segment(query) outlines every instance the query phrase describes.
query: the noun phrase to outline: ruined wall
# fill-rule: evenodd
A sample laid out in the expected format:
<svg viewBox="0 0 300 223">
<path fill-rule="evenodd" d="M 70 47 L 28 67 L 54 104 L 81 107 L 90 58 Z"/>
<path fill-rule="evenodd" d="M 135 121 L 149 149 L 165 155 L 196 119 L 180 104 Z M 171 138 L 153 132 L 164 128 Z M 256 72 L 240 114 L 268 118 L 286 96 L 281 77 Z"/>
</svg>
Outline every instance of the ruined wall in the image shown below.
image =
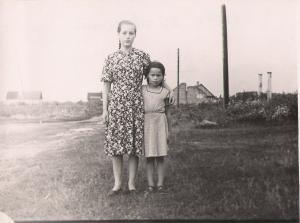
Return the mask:
<svg viewBox="0 0 300 223">
<path fill-rule="evenodd" d="M 179 104 L 187 104 L 187 98 L 186 85 L 187 87 L 186 83 L 181 83 L 179 86 Z M 174 90 L 175 104 L 177 104 L 177 86 Z"/>
</svg>

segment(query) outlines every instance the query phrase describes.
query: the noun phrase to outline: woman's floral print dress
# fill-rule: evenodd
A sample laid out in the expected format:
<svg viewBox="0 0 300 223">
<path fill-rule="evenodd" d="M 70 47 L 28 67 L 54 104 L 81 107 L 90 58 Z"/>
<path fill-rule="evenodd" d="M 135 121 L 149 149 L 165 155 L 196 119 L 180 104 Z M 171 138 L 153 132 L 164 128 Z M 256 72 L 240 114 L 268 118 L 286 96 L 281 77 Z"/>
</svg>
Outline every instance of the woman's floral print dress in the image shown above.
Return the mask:
<svg viewBox="0 0 300 223">
<path fill-rule="evenodd" d="M 143 76 L 150 62 L 150 57 L 143 51 L 133 48 L 128 52 L 126 52 L 119 50 L 111 54 L 106 58 L 103 69 L 101 81 L 112 82 L 112 88 L 109 98 L 108 109 L 108 121 L 105 132 L 105 140 L 104 145 L 105 153 L 110 156 L 114 156 L 127 154 L 132 155 L 138 155 L 142 154 L 143 148 L 144 113 L 144 106 L 142 92 L 142 86 Z"/>
</svg>

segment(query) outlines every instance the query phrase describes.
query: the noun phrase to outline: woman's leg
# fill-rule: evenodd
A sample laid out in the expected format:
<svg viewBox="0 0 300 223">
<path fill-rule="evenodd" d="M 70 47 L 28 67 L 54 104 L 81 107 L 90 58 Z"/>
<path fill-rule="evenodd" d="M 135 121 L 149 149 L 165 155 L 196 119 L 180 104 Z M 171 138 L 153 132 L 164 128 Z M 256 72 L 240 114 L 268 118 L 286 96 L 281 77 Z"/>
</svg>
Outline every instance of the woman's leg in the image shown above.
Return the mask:
<svg viewBox="0 0 300 223">
<path fill-rule="evenodd" d="M 114 181 L 114 186 L 112 190 L 114 191 L 118 191 L 121 188 L 122 184 L 122 177 L 123 161 L 123 156 L 114 156 L 112 159 L 113 165 Z"/>
<path fill-rule="evenodd" d="M 154 157 L 150 157 L 146 159 L 146 169 L 148 184 L 148 186 L 154 187 L 154 176 L 153 178 L 154 170 L 154 163 L 155 159 Z"/>
<path fill-rule="evenodd" d="M 129 162 L 128 166 L 129 176 L 128 186 L 129 190 L 133 190 L 137 189 L 135 187 L 135 181 L 138 167 L 138 163 L 139 159 L 138 156 L 132 155 L 129 156 L 129 161 L 127 162 Z"/>
<path fill-rule="evenodd" d="M 158 157 L 156 158 L 157 164 L 158 180 L 157 186 L 160 187 L 158 186 L 163 186 L 164 182 L 165 170 L 164 159 L 163 155 L 162 157 Z"/>
</svg>

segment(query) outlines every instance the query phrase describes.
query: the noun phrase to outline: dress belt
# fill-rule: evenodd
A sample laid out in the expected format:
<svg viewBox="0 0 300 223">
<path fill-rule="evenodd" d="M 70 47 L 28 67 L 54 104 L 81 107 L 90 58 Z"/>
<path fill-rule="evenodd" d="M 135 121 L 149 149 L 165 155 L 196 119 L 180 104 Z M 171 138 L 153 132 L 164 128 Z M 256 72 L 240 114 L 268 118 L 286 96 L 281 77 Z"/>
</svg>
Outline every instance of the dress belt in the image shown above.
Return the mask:
<svg viewBox="0 0 300 223">
<path fill-rule="evenodd" d="M 147 111 L 149 112 L 145 112 L 145 114 L 149 114 L 158 113 L 165 113 L 165 111 Z"/>
</svg>

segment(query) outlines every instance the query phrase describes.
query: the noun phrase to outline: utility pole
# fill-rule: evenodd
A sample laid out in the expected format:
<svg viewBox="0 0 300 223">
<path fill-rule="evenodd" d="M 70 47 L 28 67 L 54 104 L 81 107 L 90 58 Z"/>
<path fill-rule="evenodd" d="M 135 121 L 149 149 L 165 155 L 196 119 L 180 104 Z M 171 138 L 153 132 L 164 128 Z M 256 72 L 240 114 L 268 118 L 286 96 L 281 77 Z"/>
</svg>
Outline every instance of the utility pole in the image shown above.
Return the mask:
<svg viewBox="0 0 300 223">
<path fill-rule="evenodd" d="M 268 80 L 267 93 L 267 100 L 270 101 L 272 97 L 272 84 L 271 86 L 272 80 L 272 72 L 267 72 L 268 76 Z"/>
<path fill-rule="evenodd" d="M 177 107 L 179 107 L 179 90 L 180 92 L 179 85 L 179 47 L 177 50 Z"/>
<path fill-rule="evenodd" d="M 227 37 L 227 26 L 226 13 L 226 9 L 225 5 L 222 5 L 222 22 L 223 40 L 223 82 L 224 100 L 224 108 L 227 108 L 229 101 L 229 85 L 228 68 L 228 56 Z"/>
<path fill-rule="evenodd" d="M 257 83 L 259 83 L 258 90 L 258 96 L 261 97 L 262 93 L 262 78 L 263 74 L 258 74 L 258 78 L 259 82 Z"/>
</svg>

